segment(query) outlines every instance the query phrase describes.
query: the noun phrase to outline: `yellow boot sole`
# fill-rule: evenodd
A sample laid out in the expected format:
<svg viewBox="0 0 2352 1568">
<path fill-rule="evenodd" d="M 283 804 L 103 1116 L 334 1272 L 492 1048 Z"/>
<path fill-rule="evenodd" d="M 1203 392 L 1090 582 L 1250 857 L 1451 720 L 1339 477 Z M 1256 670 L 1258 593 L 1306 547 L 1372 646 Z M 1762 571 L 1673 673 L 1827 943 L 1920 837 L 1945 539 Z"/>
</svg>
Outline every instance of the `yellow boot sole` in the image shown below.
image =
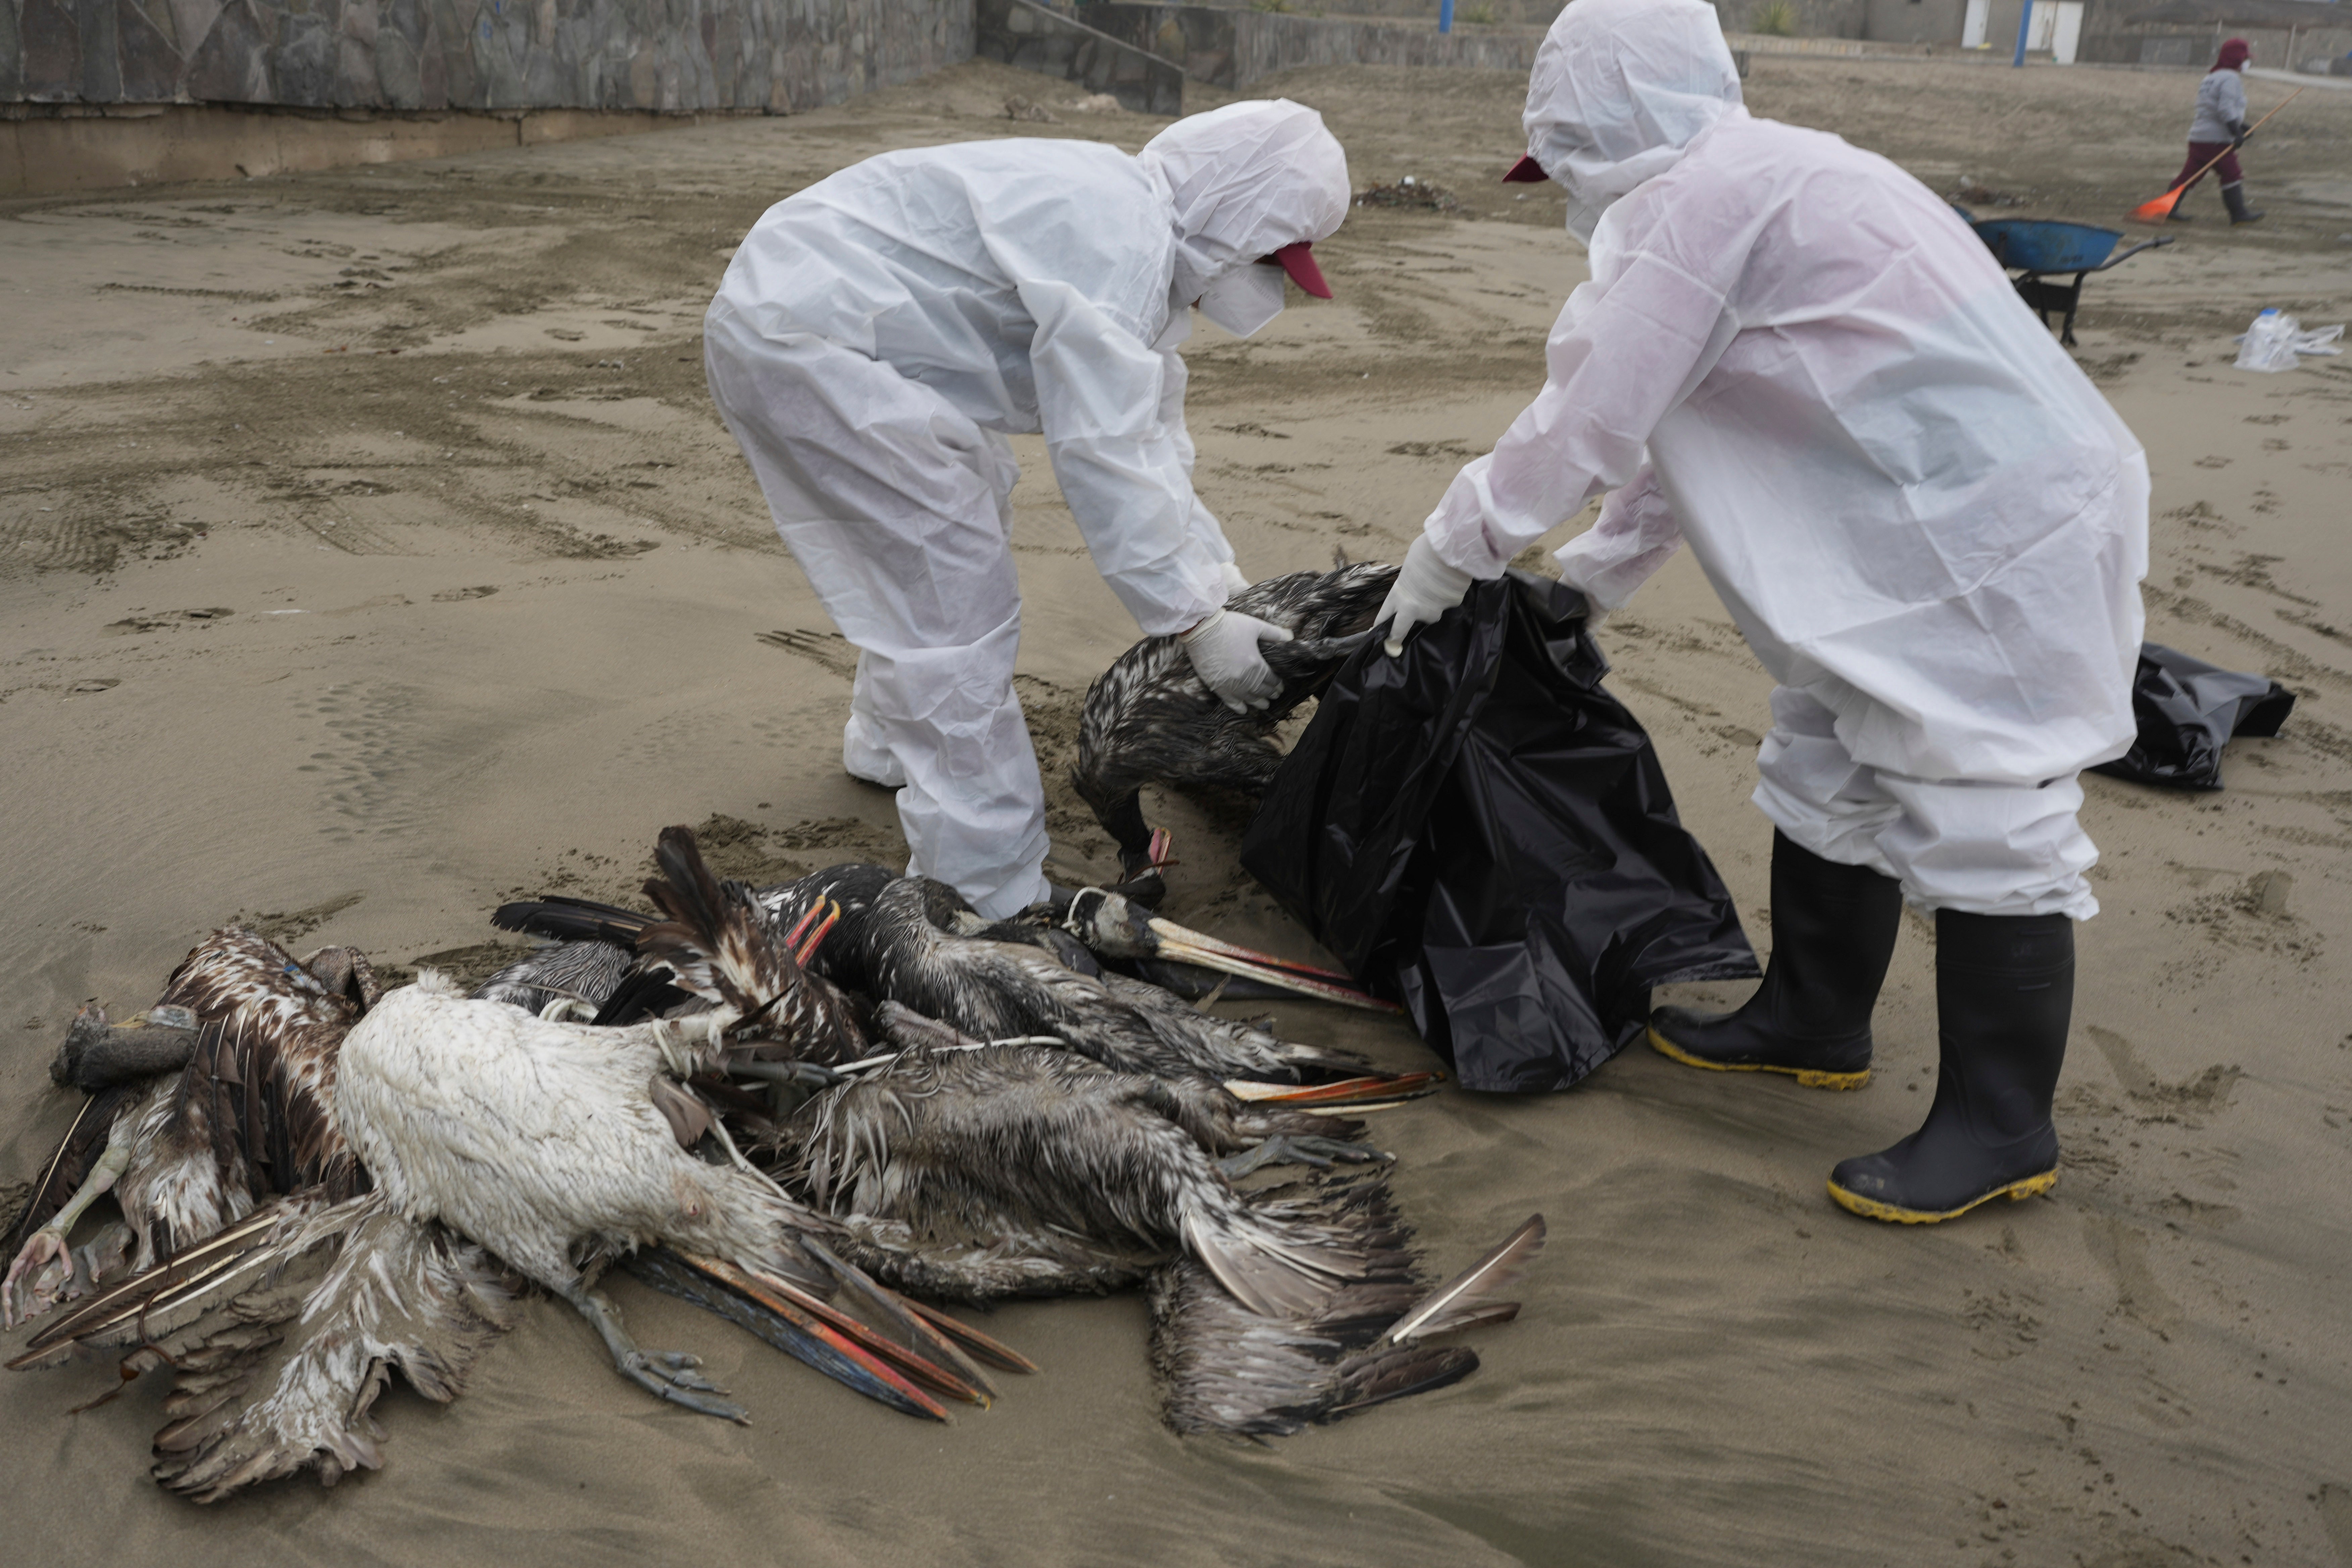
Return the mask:
<svg viewBox="0 0 2352 1568">
<path fill-rule="evenodd" d="M 1839 1090 L 1859 1089 L 1870 1079 L 1870 1068 L 1851 1072 L 1835 1072 L 1759 1064 L 1730 1064 L 1706 1060 L 1674 1045 L 1653 1026 L 1647 1029 L 1648 1042 L 1655 1051 L 1678 1063 L 1711 1071 L 1728 1072 L 1767 1072 L 1794 1077 L 1801 1086 Z"/>
<path fill-rule="evenodd" d="M 1965 1205 L 1942 1212 L 1909 1209 L 1865 1197 L 1840 1187 L 1833 1180 L 1828 1183 L 1828 1194 L 1839 1205 L 1858 1215 L 1885 1222 L 1910 1225 L 1935 1224 L 1952 1219 L 2004 1195 L 2016 1202 L 2051 1191 L 2059 1174 L 2054 1169 L 1995 1189 Z"/>
</svg>

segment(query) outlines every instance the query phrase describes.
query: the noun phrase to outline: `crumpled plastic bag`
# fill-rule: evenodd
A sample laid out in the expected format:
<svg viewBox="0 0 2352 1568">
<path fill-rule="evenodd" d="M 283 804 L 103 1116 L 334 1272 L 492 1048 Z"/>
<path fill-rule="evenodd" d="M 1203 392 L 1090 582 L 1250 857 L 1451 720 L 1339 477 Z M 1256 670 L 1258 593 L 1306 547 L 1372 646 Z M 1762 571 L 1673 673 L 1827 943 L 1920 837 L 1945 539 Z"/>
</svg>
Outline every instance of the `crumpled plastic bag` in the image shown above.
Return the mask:
<svg viewBox="0 0 2352 1568">
<path fill-rule="evenodd" d="M 2220 790 L 2222 748 L 2233 737 L 2264 738 L 2274 736 L 2294 706 L 2295 695 L 2268 677 L 2224 670 L 2161 645 L 2144 643 L 2135 678 L 2133 700 L 2138 735 L 2126 755 L 2091 771 L 2137 782 L 2197 790 Z"/>
<path fill-rule="evenodd" d="M 2335 345 L 2342 337 L 2346 328 L 2340 324 L 2306 332 L 2297 319 L 2268 307 L 2259 313 L 2246 332 L 2235 339 L 2242 346 L 2234 367 L 2264 372 L 2283 372 L 2296 369 L 2302 355 L 2337 355 L 2343 351 Z"/>
<path fill-rule="evenodd" d="M 1760 973 L 1732 902 L 1705 851 L 1679 823 L 1661 764 L 1639 721 L 1601 686 L 1608 663 L 1588 634 L 1583 597 L 1566 585 L 1517 572 L 1474 586 L 1463 605 L 1410 639 L 1401 658 L 1384 657 L 1376 640 L 1339 669 L 1264 798 L 1244 843 L 1242 863 L 1370 990 L 1402 1002 L 1424 1041 L 1450 1060 L 1464 1088 L 1502 1091 L 1560 1089 L 1576 1083 L 1641 1033 L 1652 987 L 1675 981 L 1751 977 Z"/>
</svg>

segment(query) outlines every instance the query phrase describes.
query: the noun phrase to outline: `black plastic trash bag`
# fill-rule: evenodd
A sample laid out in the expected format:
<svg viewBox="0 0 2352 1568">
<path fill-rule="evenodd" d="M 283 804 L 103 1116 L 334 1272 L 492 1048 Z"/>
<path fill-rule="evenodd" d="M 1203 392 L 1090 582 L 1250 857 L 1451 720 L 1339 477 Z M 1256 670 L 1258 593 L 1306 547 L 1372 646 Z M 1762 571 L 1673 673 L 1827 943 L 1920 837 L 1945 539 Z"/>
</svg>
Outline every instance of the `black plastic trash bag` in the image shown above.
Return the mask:
<svg viewBox="0 0 2352 1568">
<path fill-rule="evenodd" d="M 1465 1088 L 1505 1091 L 1558 1089 L 1577 1082 L 1636 1037 L 1646 1018 L 1651 987 L 1673 981 L 1753 976 L 1759 971 L 1731 900 L 1705 852 L 1679 823 L 1659 761 L 1639 722 L 1600 685 L 1608 664 L 1585 629 L 1585 604 L 1576 590 L 1521 573 L 1474 586 L 1463 606 L 1416 635 L 1396 659 L 1373 642 L 1340 668 L 1265 795 L 1244 843 L 1243 864 L 1370 989 L 1402 1002 L 1425 1042 L 1449 1059 Z"/>
<path fill-rule="evenodd" d="M 2144 642 L 2135 679 L 2133 700 L 2138 735 L 2126 755 L 2091 770 L 2136 782 L 2199 790 L 2220 790 L 2222 747 L 2233 737 L 2273 737 L 2294 706 L 2295 695 L 2265 676 L 2226 671 L 2160 645 Z"/>
</svg>

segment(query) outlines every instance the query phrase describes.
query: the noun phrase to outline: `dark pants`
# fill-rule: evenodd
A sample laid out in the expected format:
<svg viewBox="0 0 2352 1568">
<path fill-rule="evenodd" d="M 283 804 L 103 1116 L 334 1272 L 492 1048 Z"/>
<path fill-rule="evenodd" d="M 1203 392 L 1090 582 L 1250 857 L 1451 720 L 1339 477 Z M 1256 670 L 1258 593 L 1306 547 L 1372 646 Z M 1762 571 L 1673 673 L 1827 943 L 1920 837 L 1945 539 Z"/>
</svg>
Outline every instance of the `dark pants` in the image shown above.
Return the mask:
<svg viewBox="0 0 2352 1568">
<path fill-rule="evenodd" d="M 2218 156 L 2220 160 L 2213 169 L 2223 187 L 2242 183 L 2242 175 L 2231 143 L 2208 143 L 2192 142 L 2188 144 L 2187 161 L 2168 189 L 2176 189 L 2188 183 Z"/>
</svg>

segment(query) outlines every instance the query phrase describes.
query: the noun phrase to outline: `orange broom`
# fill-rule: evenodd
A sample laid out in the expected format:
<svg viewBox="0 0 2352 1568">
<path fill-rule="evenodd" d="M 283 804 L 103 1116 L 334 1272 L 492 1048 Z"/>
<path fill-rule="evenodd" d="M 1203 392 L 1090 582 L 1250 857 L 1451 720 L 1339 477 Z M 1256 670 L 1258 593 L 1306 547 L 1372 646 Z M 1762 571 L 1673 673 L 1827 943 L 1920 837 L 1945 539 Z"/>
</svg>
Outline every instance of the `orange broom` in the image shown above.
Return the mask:
<svg viewBox="0 0 2352 1568">
<path fill-rule="evenodd" d="M 2233 142 L 2189 179 L 2162 195 L 2140 205 L 2130 214 L 2132 221 L 2143 223 L 2159 223 L 2168 221 L 2178 204 L 2199 181 L 2234 149 L 2238 143 Z M 2247 138 L 2306 89 L 2299 87 L 2284 100 L 2247 130 Z"/>
</svg>

